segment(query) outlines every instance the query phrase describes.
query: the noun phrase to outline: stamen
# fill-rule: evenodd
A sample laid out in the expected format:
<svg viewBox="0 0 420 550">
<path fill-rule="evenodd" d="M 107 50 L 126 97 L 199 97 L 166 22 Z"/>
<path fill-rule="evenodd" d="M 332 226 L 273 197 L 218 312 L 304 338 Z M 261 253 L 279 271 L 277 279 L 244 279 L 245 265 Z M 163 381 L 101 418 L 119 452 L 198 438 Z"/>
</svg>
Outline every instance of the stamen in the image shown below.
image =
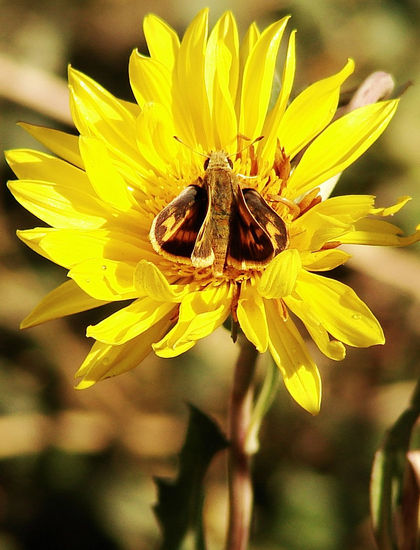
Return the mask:
<svg viewBox="0 0 420 550">
<path fill-rule="evenodd" d="M 270 201 L 275 202 L 279 202 L 285 205 L 291 212 L 293 216 L 293 219 L 297 217 L 301 214 L 301 210 L 299 206 L 292 201 L 286 198 L 279 195 L 268 195 L 267 197 Z"/>
</svg>

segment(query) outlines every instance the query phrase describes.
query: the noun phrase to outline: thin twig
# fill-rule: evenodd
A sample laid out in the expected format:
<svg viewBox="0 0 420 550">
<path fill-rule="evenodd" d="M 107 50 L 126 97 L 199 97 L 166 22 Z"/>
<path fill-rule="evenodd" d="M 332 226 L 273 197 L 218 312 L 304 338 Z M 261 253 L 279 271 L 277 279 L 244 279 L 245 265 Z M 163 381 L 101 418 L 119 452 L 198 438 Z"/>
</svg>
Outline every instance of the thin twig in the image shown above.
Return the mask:
<svg viewBox="0 0 420 550">
<path fill-rule="evenodd" d="M 229 465 L 229 495 L 230 511 L 227 550 L 246 550 L 248 544 L 253 500 L 250 469 L 250 454 L 246 447 L 247 435 L 250 423 L 253 393 L 253 381 L 258 351 L 244 338 L 240 339 L 241 350 L 236 364 L 231 396 L 229 424 L 230 440 Z"/>
</svg>

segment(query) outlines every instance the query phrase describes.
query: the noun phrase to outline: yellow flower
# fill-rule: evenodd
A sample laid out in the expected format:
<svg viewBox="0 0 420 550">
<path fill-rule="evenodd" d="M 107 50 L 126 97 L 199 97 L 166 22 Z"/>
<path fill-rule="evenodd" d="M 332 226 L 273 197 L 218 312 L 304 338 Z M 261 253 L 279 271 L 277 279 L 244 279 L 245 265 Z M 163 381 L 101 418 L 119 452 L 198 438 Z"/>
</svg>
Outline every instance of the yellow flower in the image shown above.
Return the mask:
<svg viewBox="0 0 420 550">
<path fill-rule="evenodd" d="M 130 79 L 136 103 L 119 100 L 85 75 L 71 68 L 69 74 L 72 115 L 80 137 L 41 127 L 22 125 L 57 156 L 28 150 L 13 150 L 6 155 L 19 180 L 9 183 L 13 195 L 26 208 L 50 226 L 17 232 L 20 238 L 35 251 L 67 269 L 70 280 L 53 290 L 22 323 L 23 328 L 116 301 L 133 301 L 86 331 L 96 341 L 76 375 L 81 378 L 77 388 L 86 388 L 100 380 L 133 369 L 153 349 L 159 357 L 174 357 L 192 348 L 198 340 L 210 334 L 232 314 L 246 336 L 262 354 L 269 349 L 294 400 L 313 414 L 319 410 L 321 394 L 320 374 L 289 312 L 300 318 L 316 345 L 329 359 L 344 359 L 345 345 L 361 347 L 384 343 L 383 331 L 373 314 L 348 286 L 318 274 L 345 263 L 349 256 L 337 246 L 348 243 L 402 246 L 420 239 L 420 231 L 404 238 L 399 228 L 378 218 L 394 214 L 405 204 L 407 197 L 387 209 L 374 208 L 374 197 L 356 195 L 327 198 L 322 184 L 348 167 L 379 137 L 396 111 L 397 99 L 364 106 L 332 122 L 343 81 L 354 71 L 351 59 L 339 73 L 315 83 L 289 102 L 295 69 L 295 32 L 288 40 L 280 93 L 270 105 L 277 53 L 288 18 L 275 22 L 261 33 L 253 23 L 240 44 L 235 20 L 230 12 L 223 15 L 208 36 L 208 9 L 201 11 L 187 29 L 182 41 L 165 22 L 150 14 L 143 25 L 151 57 L 133 52 L 130 61 Z M 182 190 L 204 177 L 203 159 L 197 154 L 223 150 L 233 163 L 232 177 L 243 187 L 254 188 L 284 222 L 288 234 L 283 249 L 263 265 L 215 273 L 212 266 L 194 267 L 191 260 L 160 253 L 151 243 L 149 234 L 154 219 Z"/>
</svg>

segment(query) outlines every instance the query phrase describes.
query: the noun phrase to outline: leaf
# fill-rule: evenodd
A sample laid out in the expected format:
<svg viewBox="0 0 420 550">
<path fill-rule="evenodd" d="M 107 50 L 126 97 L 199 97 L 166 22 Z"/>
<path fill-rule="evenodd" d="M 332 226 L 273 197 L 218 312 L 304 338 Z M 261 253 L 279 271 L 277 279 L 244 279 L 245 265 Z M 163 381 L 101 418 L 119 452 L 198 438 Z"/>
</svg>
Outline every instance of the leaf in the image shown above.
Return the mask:
<svg viewBox="0 0 420 550">
<path fill-rule="evenodd" d="M 418 487 L 412 487 L 416 482 L 413 472 L 413 465 L 408 462 L 410 441 L 413 429 L 420 415 L 420 381 L 419 379 L 409 407 L 400 416 L 388 432 L 380 449 L 376 452 L 372 469 L 370 494 L 371 500 L 371 513 L 375 537 L 380 550 L 401 550 L 416 547 L 414 546 L 407 546 L 408 542 L 416 539 L 418 530 L 418 500 L 412 498 L 413 491 L 418 491 Z"/>
<path fill-rule="evenodd" d="M 163 539 L 159 550 L 178 550 L 189 530 L 196 530 L 196 550 L 206 550 L 202 522 L 202 510 L 204 498 L 203 487 L 203 480 L 209 464 L 216 453 L 227 447 L 228 443 L 215 422 L 189 403 L 190 415 L 186 438 L 179 457 L 179 472 L 176 480 L 172 481 L 161 479 L 156 479 L 158 494 L 158 503 L 154 506 L 154 511 L 162 531 Z"/>
</svg>

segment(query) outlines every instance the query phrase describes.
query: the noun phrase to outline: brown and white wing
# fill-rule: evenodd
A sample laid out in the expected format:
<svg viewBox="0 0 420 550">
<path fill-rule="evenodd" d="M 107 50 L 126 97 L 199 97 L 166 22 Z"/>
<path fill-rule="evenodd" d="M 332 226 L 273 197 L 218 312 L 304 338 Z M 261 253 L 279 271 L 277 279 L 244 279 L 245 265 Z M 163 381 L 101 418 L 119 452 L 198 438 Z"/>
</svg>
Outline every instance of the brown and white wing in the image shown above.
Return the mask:
<svg viewBox="0 0 420 550">
<path fill-rule="evenodd" d="M 231 214 L 230 226 L 229 243 L 226 264 L 240 270 L 244 269 L 257 268 L 257 269 L 266 264 L 274 257 L 274 247 L 269 236 L 264 228 L 252 212 L 248 206 L 241 189 L 238 190 L 236 205 Z"/>
<path fill-rule="evenodd" d="M 277 254 L 286 248 L 288 243 L 288 234 L 286 225 L 282 218 L 275 212 L 255 189 L 248 188 L 243 190 L 243 193 L 247 207 L 264 230 L 269 237 L 273 246 L 275 255 Z"/>
<path fill-rule="evenodd" d="M 184 263 L 189 263 L 197 238 L 206 216 L 208 208 L 208 201 L 207 190 L 197 185 L 191 185 L 186 188 L 174 199 L 154 218 L 150 232 L 150 240 L 155 251 L 169 258 L 175 258 Z"/>
</svg>

